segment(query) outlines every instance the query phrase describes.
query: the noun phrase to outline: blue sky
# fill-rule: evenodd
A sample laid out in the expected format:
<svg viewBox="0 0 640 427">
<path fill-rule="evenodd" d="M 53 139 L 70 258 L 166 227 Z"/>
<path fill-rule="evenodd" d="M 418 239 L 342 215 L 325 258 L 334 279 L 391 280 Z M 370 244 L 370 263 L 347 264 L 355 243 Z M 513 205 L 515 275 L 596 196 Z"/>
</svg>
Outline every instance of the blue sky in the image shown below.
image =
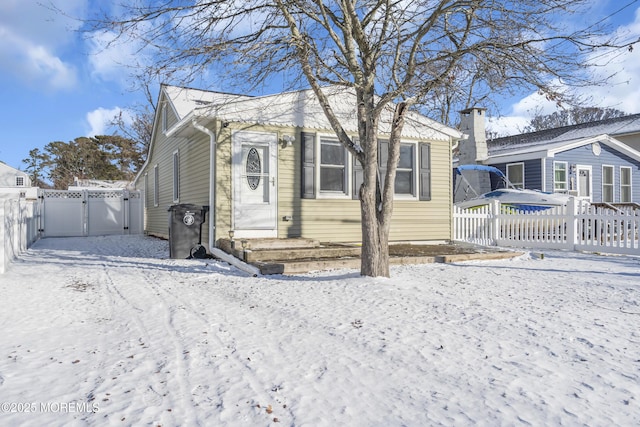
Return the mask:
<svg viewBox="0 0 640 427">
<path fill-rule="evenodd" d="M 0 145 L 0 161 L 20 169 L 24 168 L 23 159 L 27 158 L 30 149 L 41 148 L 51 141 L 70 141 L 77 137 L 111 133 L 107 124 L 120 110 L 145 101 L 142 94 L 130 91 L 131 84 L 127 77 L 131 70 L 122 65 L 131 62 L 133 53 L 122 47 L 110 50 L 99 49 L 96 44 L 76 31 L 82 22 L 52 11 L 47 0 L 0 0 L 0 92 L 2 99 L 0 106 L 0 124 L 3 130 Z M 640 43 L 633 52 L 621 56 L 611 63 L 606 70 L 618 72 L 610 87 L 590 89 L 588 93 L 602 106 L 617 108 L 629 113 L 640 113 Z M 523 94 L 505 101 L 499 119 L 489 126 L 498 131 L 508 131 L 525 124 L 533 111 L 538 108 L 551 113 L 555 107 L 534 94 Z M 629 38 L 640 36 L 640 0 L 593 0 L 598 12 L 604 17 L 626 5 L 631 5 L 613 17 L 619 30 L 629 32 Z M 93 0 L 53 0 L 54 5 L 74 17 L 86 17 L 91 5 L 105 5 Z"/>
</svg>

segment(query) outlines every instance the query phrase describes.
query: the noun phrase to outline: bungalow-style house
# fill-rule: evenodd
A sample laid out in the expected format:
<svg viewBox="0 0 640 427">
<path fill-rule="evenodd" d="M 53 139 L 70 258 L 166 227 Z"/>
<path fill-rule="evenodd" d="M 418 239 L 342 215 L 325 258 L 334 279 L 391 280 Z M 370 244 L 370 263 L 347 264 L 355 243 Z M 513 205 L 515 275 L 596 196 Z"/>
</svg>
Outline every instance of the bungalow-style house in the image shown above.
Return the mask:
<svg viewBox="0 0 640 427">
<path fill-rule="evenodd" d="M 209 248 L 219 246 L 220 239 L 287 238 L 303 237 L 324 242 L 357 242 L 361 240 L 360 207 L 357 192 L 361 170 L 346 149 L 338 142 L 313 92 L 306 90 L 254 97 L 162 85 L 155 115 L 153 133 L 147 160 L 135 180 L 135 188 L 145 190 L 145 230 L 149 235 L 168 237 L 168 210 L 184 204 L 208 207 L 202 227 L 202 244 Z M 412 111 L 406 119 L 396 182 L 393 222 L 390 233 L 390 241 L 444 241 L 452 238 L 451 149 L 463 134 Z M 355 95 L 348 90 L 333 88 L 324 89 L 346 130 L 352 136 L 357 135 Z M 392 118 L 390 109 L 382 116 L 380 137 L 382 146 Z"/>
<path fill-rule="evenodd" d="M 457 164 L 479 164 L 493 166 L 501 170 L 515 187 L 552 192 L 566 193 L 597 203 L 623 204 L 640 202 L 640 114 L 628 116 L 487 140 L 485 136 L 485 110 L 481 108 L 471 108 L 461 112 L 461 130 L 470 136 L 459 142 Z M 479 194 L 493 190 L 500 186 L 499 178 L 493 176 L 490 181 L 485 177 L 473 176 L 467 179 L 473 187 L 477 185 Z M 454 199 L 459 202 L 465 196 L 456 183 Z"/>
<path fill-rule="evenodd" d="M 31 181 L 29 175 L 25 172 L 21 171 L 6 164 L 0 161 L 0 188 L 20 188 L 31 187 Z"/>
</svg>

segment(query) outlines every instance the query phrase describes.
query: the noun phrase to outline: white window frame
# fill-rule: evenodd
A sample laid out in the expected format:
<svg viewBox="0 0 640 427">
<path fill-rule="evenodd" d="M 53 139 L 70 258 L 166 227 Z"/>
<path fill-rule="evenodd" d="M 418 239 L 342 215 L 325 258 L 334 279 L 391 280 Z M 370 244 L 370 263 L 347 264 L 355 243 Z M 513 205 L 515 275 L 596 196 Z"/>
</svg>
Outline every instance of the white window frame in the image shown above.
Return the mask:
<svg viewBox="0 0 640 427">
<path fill-rule="evenodd" d="M 615 167 L 612 165 L 602 165 L 601 174 L 601 201 L 607 203 L 613 203 L 615 200 Z M 605 183 L 605 169 L 611 170 L 611 178 L 613 180 L 609 183 Z M 611 200 L 605 200 L 605 187 L 611 187 Z"/>
<path fill-rule="evenodd" d="M 180 161 L 179 150 L 175 150 L 172 155 L 173 163 L 173 183 L 172 188 L 173 202 L 178 204 L 180 196 Z"/>
<path fill-rule="evenodd" d="M 159 165 L 155 163 L 154 168 L 154 182 L 153 203 L 154 207 L 158 207 L 159 205 L 159 198 L 160 194 L 159 187 Z"/>
<path fill-rule="evenodd" d="M 632 168 L 628 166 L 620 166 L 620 203 L 629 203 L 633 202 L 633 198 L 632 183 L 633 185 L 632 176 Z M 623 184 L 623 170 L 628 171 L 628 176 L 629 180 L 628 184 Z M 624 195 L 623 189 L 625 189 L 628 188 L 629 200 L 623 200 L 623 193 Z"/>
<path fill-rule="evenodd" d="M 18 175 L 17 177 L 16 175 L 16 180 L 15 182 L 17 187 L 24 187 L 26 184 L 26 180 L 24 176 Z"/>
<path fill-rule="evenodd" d="M 524 162 L 518 162 L 514 163 L 510 163 L 506 164 L 506 171 L 507 179 L 514 187 L 524 189 L 525 187 L 525 166 Z M 515 167 L 517 166 L 521 167 L 522 171 L 522 182 L 520 183 L 515 183 L 511 178 L 509 171 L 511 167 Z"/>
<path fill-rule="evenodd" d="M 553 161 L 553 191 L 561 193 L 567 193 L 569 189 L 569 169 L 568 162 L 564 161 Z M 565 181 L 556 181 L 556 170 L 559 165 L 564 166 L 565 177 Z M 563 184 L 563 189 L 559 189 L 557 184 Z"/>
<path fill-rule="evenodd" d="M 316 198 L 320 199 L 324 198 L 333 199 L 351 199 L 351 170 L 350 165 L 352 160 L 349 152 L 336 138 L 328 135 L 320 134 L 317 135 L 316 154 Z M 322 190 L 321 173 L 322 168 L 333 168 L 338 169 L 342 167 L 335 165 L 323 165 L 322 162 L 321 150 L 323 142 L 338 145 L 345 151 L 345 156 L 343 168 L 344 174 L 343 191 Z"/>
<path fill-rule="evenodd" d="M 168 129 L 167 111 L 167 107 L 166 103 L 162 105 L 161 112 L 161 122 L 162 132 L 165 133 Z"/>
<path fill-rule="evenodd" d="M 394 185 L 394 200 L 418 200 L 419 193 L 418 188 L 419 183 L 418 180 L 418 152 L 417 148 L 418 146 L 418 142 L 410 141 L 412 142 L 407 142 L 401 141 L 400 144 L 405 146 L 409 145 L 412 146 L 412 167 L 411 171 L 412 175 L 412 180 L 411 184 L 412 188 L 412 192 L 410 194 L 406 193 L 397 193 Z M 396 180 L 397 178 L 397 171 L 407 171 L 410 169 L 404 168 L 400 168 L 398 164 L 398 168 L 396 170 Z"/>
</svg>

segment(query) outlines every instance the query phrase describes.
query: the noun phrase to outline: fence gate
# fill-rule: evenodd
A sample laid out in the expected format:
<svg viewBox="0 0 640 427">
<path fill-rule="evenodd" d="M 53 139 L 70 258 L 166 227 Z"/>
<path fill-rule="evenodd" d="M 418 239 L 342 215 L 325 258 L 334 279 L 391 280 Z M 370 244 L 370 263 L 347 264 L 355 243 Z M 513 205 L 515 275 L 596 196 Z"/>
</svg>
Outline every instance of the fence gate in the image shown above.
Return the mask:
<svg viewBox="0 0 640 427">
<path fill-rule="evenodd" d="M 143 225 L 141 192 L 116 189 L 110 190 L 43 190 L 41 195 L 42 209 L 42 237 L 69 237 L 126 234 L 141 234 Z"/>
</svg>

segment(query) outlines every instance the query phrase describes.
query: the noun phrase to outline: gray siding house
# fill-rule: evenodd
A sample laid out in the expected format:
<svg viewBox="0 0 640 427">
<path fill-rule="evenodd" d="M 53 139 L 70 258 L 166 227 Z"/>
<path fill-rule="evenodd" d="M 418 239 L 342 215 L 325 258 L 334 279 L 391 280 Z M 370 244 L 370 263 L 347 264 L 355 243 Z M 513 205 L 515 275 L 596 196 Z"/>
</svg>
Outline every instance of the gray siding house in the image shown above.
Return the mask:
<svg viewBox="0 0 640 427">
<path fill-rule="evenodd" d="M 640 114 L 500 138 L 486 141 L 484 122 L 484 108 L 472 108 L 462 112 L 461 130 L 469 136 L 459 143 L 457 164 L 480 164 L 493 166 L 501 170 L 515 187 L 528 189 L 571 194 L 595 203 L 627 204 L 640 202 L 640 124 Z M 473 182 L 481 192 L 491 191 L 501 185 L 495 177 L 489 181 L 476 178 Z M 455 200 L 460 200 L 461 195 L 456 193 Z"/>
</svg>

